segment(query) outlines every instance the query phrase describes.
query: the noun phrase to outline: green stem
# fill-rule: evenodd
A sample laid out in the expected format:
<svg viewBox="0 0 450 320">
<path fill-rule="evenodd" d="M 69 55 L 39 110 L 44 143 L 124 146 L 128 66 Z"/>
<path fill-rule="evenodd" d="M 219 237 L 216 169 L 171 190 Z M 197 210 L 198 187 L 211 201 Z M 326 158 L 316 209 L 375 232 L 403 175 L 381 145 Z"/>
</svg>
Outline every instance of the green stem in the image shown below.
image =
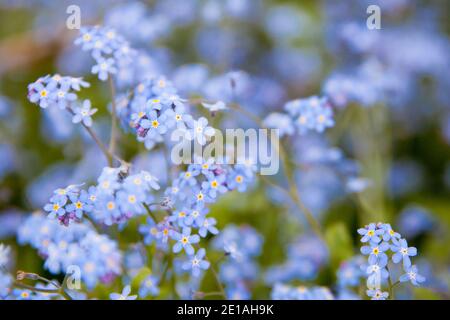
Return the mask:
<svg viewBox="0 0 450 320">
<path fill-rule="evenodd" d="M 156 223 L 160 222 L 159 221 L 151 210 L 150 207 L 151 204 L 142 203 L 144 207 L 149 215 L 155 222 Z"/>
<path fill-rule="evenodd" d="M 112 162 L 114 158 L 116 158 L 101 141 L 92 129 L 84 124 L 82 121 L 81 124 L 83 126 L 94 141 L 101 150 L 105 156 L 108 162 L 108 166 L 112 166 Z M 69 113 L 73 115 L 75 114 L 73 110 L 69 107 L 67 109 Z"/>
<path fill-rule="evenodd" d="M 218 275 L 218 274 L 215 269 L 215 265 L 214 264 L 210 262 L 210 266 L 211 272 L 212 272 L 215 279 L 218 287 L 220 291 L 220 292 L 224 299 L 226 299 L 226 294 L 223 286 Z M 219 260 L 220 261 L 220 259 L 216 262 L 217 264 Z"/>
<path fill-rule="evenodd" d="M 108 79 L 111 95 L 112 106 L 111 115 L 112 117 L 111 130 L 109 146 L 109 151 L 111 154 L 115 154 L 117 136 L 118 132 L 117 115 L 117 108 L 115 98 L 116 100 L 116 94 L 113 79 L 110 75 Z"/>
</svg>

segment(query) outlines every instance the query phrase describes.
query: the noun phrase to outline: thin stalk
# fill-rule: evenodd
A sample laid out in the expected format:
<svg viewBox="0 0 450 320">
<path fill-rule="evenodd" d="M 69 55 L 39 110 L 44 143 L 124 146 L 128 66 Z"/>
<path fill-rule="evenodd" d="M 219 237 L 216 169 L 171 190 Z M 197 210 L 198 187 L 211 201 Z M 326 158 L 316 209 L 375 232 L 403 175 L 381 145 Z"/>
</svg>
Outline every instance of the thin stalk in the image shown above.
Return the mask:
<svg viewBox="0 0 450 320">
<path fill-rule="evenodd" d="M 210 267 L 211 271 L 213 274 L 220 291 L 220 292 L 224 299 L 226 299 L 226 294 L 223 286 L 219 278 L 218 274 L 215 269 L 215 265 L 214 267 L 213 263 L 210 263 Z"/>
<path fill-rule="evenodd" d="M 112 166 L 112 162 L 114 158 L 116 158 L 101 141 L 92 129 L 88 126 L 86 126 L 82 121 L 81 124 L 86 130 L 92 138 L 97 145 L 101 150 L 105 156 L 108 162 L 109 166 Z M 76 113 L 69 107 L 67 109 L 69 113 L 73 115 Z"/>
<path fill-rule="evenodd" d="M 115 98 L 116 100 L 116 93 L 114 84 L 113 79 L 110 75 L 108 81 L 110 89 L 112 105 L 111 116 L 112 118 L 110 139 L 109 146 L 109 153 L 113 154 L 115 153 L 117 138 L 118 133 L 117 114 L 117 108 Z"/>
</svg>

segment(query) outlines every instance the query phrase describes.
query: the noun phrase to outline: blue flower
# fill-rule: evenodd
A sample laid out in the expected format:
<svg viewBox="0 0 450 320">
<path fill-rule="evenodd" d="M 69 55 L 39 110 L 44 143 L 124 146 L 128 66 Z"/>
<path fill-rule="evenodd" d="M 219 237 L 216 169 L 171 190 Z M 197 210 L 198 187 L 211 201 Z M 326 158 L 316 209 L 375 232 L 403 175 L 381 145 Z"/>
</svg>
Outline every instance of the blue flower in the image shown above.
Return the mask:
<svg viewBox="0 0 450 320">
<path fill-rule="evenodd" d="M 380 242 L 381 241 L 381 237 L 380 236 L 386 231 L 383 229 L 377 229 L 376 223 L 372 223 L 365 227 L 367 228 L 362 228 L 358 229 L 358 233 L 363 236 L 360 241 L 364 243 L 369 241 L 376 244 Z"/>
<path fill-rule="evenodd" d="M 210 198 L 214 199 L 217 197 L 218 193 L 222 194 L 227 192 L 228 190 L 225 185 L 224 186 L 226 177 L 225 175 L 218 175 L 216 176 L 210 176 L 206 182 L 205 180 L 202 184 L 202 189 Z"/>
<path fill-rule="evenodd" d="M 186 186 L 193 187 L 197 184 L 197 181 L 195 177 L 196 176 L 199 174 L 199 171 L 189 170 L 188 171 L 182 172 L 179 175 L 179 186 L 182 187 Z"/>
<path fill-rule="evenodd" d="M 418 271 L 417 266 L 413 265 L 411 266 L 406 268 L 406 273 L 400 276 L 399 281 L 401 282 L 405 282 L 410 281 L 414 286 L 418 286 L 425 281 L 425 277 L 419 274 L 418 275 Z"/>
<path fill-rule="evenodd" d="M 88 202 L 88 194 L 83 190 L 84 192 L 80 193 L 80 196 L 71 195 L 69 198 L 70 198 L 71 203 L 66 206 L 66 211 L 68 212 L 75 213 L 76 217 L 80 219 L 82 218 L 83 214 L 83 212 L 91 212 L 93 208 Z"/>
<path fill-rule="evenodd" d="M 158 233 L 156 234 L 156 238 L 163 244 L 167 243 L 169 238 L 171 235 L 171 227 L 169 222 L 167 221 L 163 221 L 158 224 Z"/>
<path fill-rule="evenodd" d="M 171 234 L 171 238 L 175 240 L 176 242 L 174 246 L 173 247 L 173 252 L 176 253 L 180 252 L 183 248 L 185 250 L 186 254 L 190 255 L 194 254 L 194 249 L 192 245 L 197 243 L 200 241 L 200 237 L 197 235 L 191 235 L 191 229 L 189 228 L 183 228 L 182 233 L 177 232 L 172 230 Z"/>
<path fill-rule="evenodd" d="M 200 222 L 199 235 L 202 237 L 206 237 L 208 232 L 214 235 L 218 234 L 219 233 L 218 229 L 215 226 L 217 222 L 216 219 L 212 218 L 207 218 L 202 220 L 204 221 L 201 224 Z"/>
<path fill-rule="evenodd" d="M 206 270 L 209 268 L 210 264 L 208 261 L 204 260 L 206 253 L 205 249 L 202 248 L 198 250 L 198 252 L 194 255 L 189 257 L 189 261 L 185 262 L 182 266 L 183 270 L 187 270 L 185 271 L 191 270 L 191 274 L 195 277 L 199 277 L 201 273 L 201 270 Z"/>
<path fill-rule="evenodd" d="M 70 102 L 72 102 L 76 100 L 77 96 L 76 94 L 69 92 L 71 85 L 68 81 L 62 83 L 58 89 L 53 92 L 52 93 L 52 99 L 57 106 L 61 109 L 64 109 L 68 107 Z"/>
<path fill-rule="evenodd" d="M 144 237 L 144 242 L 147 246 L 148 245 L 152 244 L 157 239 L 156 237 L 158 233 L 158 229 L 157 226 L 153 220 L 149 217 L 148 217 L 145 224 L 139 226 L 139 231 Z"/>
<path fill-rule="evenodd" d="M 53 197 L 50 199 L 50 203 L 49 203 L 44 206 L 44 210 L 48 212 L 49 213 L 48 217 L 50 218 L 54 218 L 57 216 L 63 216 L 66 212 L 65 208 L 64 207 L 67 201 L 67 198 L 63 198 Z"/>
<path fill-rule="evenodd" d="M 391 245 L 391 250 L 396 253 L 392 256 L 392 261 L 395 263 L 399 263 L 402 259 L 404 268 L 408 268 L 412 265 L 411 264 L 410 256 L 416 256 L 417 254 L 417 249 L 414 247 L 408 247 L 407 241 L 404 239 L 400 239 L 399 241 L 395 241 L 393 245 Z"/>
<path fill-rule="evenodd" d="M 88 127 L 92 126 L 92 120 L 91 116 L 97 112 L 97 108 L 91 109 L 91 104 L 90 100 L 85 99 L 87 100 L 84 100 L 82 105 L 81 107 L 77 107 L 73 109 L 74 114 L 72 120 L 73 123 L 77 123 L 84 122 L 82 123 Z"/>
<path fill-rule="evenodd" d="M 115 63 L 113 59 L 111 58 L 103 59 L 105 58 L 102 58 L 98 59 L 97 64 L 92 67 L 91 72 L 94 74 L 98 74 L 98 78 L 103 81 L 107 81 L 109 74 L 114 74 L 117 72 L 117 68 L 115 67 Z"/>
<path fill-rule="evenodd" d="M 156 277 L 151 275 L 144 278 L 144 279 L 141 284 L 139 290 L 139 295 L 142 299 L 148 296 L 152 296 L 154 297 L 159 295 L 160 290 L 158 286 L 160 280 Z"/>
<path fill-rule="evenodd" d="M 392 239 L 392 240 L 396 239 L 400 239 L 401 237 L 399 233 L 395 232 L 392 228 L 390 224 L 382 224 L 381 227 L 384 231 L 383 235 L 382 237 L 384 241 L 388 241 Z"/>
<path fill-rule="evenodd" d="M 147 116 L 140 121 L 140 126 L 145 130 L 152 132 L 156 132 L 159 134 L 163 134 L 167 132 L 167 128 L 164 124 L 164 118 L 163 116 L 159 117 L 155 111 L 151 111 Z"/>
<path fill-rule="evenodd" d="M 388 298 L 389 294 L 388 292 L 382 292 L 381 290 L 377 289 L 373 290 L 367 290 L 366 292 L 368 296 L 372 298 L 371 300 L 385 300 Z"/>
<path fill-rule="evenodd" d="M 180 227 L 187 227 L 192 224 L 193 220 L 191 216 L 189 214 L 189 209 L 183 208 L 185 209 L 174 211 L 172 215 L 168 217 L 168 221 L 179 226 Z"/>
<path fill-rule="evenodd" d="M 247 189 L 248 184 L 247 183 L 248 178 L 245 175 L 238 171 L 234 171 L 228 176 L 227 183 L 227 184 L 230 190 L 237 190 L 240 192 L 245 192 Z"/>
<path fill-rule="evenodd" d="M 207 140 L 211 137 L 214 136 L 215 132 L 213 128 L 209 126 L 208 125 L 208 120 L 204 117 L 202 117 L 197 120 L 191 119 L 187 122 L 187 123 L 190 129 L 190 132 L 192 139 L 196 140 L 200 145 L 205 145 Z"/>
<path fill-rule="evenodd" d="M 384 252 L 388 250 L 390 247 L 388 243 L 384 242 L 383 242 L 379 244 L 371 243 L 370 246 L 363 246 L 361 249 L 361 253 L 365 255 L 369 255 L 369 262 L 370 264 L 374 264 L 378 263 L 383 264 L 387 261 L 387 256 Z"/>
<path fill-rule="evenodd" d="M 130 296 L 131 290 L 131 289 L 130 285 L 128 285 L 123 288 L 122 293 L 111 293 L 110 295 L 110 299 L 113 300 L 134 300 L 138 297 L 135 295 Z"/>
<path fill-rule="evenodd" d="M 41 79 L 29 86 L 29 99 L 32 103 L 36 103 L 42 108 L 46 108 L 54 103 L 54 95 L 56 88 L 56 84 L 52 83 L 45 85 Z"/>
</svg>

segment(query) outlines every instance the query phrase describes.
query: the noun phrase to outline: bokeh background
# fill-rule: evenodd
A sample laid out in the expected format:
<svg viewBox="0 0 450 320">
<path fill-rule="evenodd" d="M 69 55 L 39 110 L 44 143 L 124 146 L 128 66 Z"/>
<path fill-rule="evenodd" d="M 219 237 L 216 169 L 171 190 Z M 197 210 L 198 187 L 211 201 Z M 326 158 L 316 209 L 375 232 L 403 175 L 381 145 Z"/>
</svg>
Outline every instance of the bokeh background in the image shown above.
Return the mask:
<svg viewBox="0 0 450 320">
<path fill-rule="evenodd" d="M 358 228 L 369 222 L 387 221 L 420 251 L 416 260 L 428 282 L 421 288 L 400 290 L 399 298 L 449 299 L 450 243 L 450 82 L 449 1 L 392 0 L 314 1 L 220 0 L 100 1 L 26 1 L 0 0 L 0 241 L 13 247 L 11 270 L 21 269 L 59 278 L 43 269 L 43 260 L 32 247 L 16 245 L 16 232 L 27 215 L 43 206 L 54 189 L 71 183 L 94 182 L 106 164 L 87 135 L 56 109 L 43 111 L 27 101 L 27 85 L 43 75 L 56 73 L 84 77 L 92 84 L 79 95 L 91 100 L 100 111 L 96 116 L 96 130 L 106 141 L 109 131 L 108 88 L 89 74 L 92 60 L 72 43 L 79 31 L 66 29 L 67 5 L 80 5 L 82 25 L 104 24 L 113 27 L 140 51 L 138 70 L 128 70 L 118 75 L 124 88 L 151 74 L 166 74 L 185 97 L 196 93 L 213 99 L 224 99 L 212 84 L 226 72 L 242 70 L 241 104 L 262 117 L 279 110 L 291 99 L 313 95 L 328 95 L 335 108 L 335 126 L 322 135 L 305 135 L 291 142 L 290 156 L 298 165 L 293 173 L 302 199 L 322 225 L 327 245 L 326 255 L 310 264 L 295 267 L 313 269 L 288 281 L 293 284 L 327 286 L 336 292 L 337 272 L 342 263 L 359 252 Z M 263 250 L 257 259 L 259 275 L 252 288 L 252 298 L 269 298 L 273 283 L 268 278 L 275 277 L 290 260 L 289 246 L 297 243 L 302 250 L 308 251 L 310 232 L 300 212 L 275 189 L 259 180 L 247 193 L 231 193 L 222 198 L 212 209 L 220 230 L 229 224 L 250 225 L 264 238 Z M 121 135 L 120 150 L 124 158 L 152 172 L 165 165 L 158 150 L 146 151 L 130 133 Z M 381 30 L 368 30 L 366 7 L 374 3 L 381 7 Z M 228 127 L 252 127 L 251 121 L 228 114 L 218 120 Z M 123 232 L 122 241 L 133 243 L 139 239 L 131 228 Z M 111 288 L 99 286 L 93 296 L 106 297 Z M 205 277 L 203 285 L 205 290 L 214 285 L 211 277 Z"/>
</svg>

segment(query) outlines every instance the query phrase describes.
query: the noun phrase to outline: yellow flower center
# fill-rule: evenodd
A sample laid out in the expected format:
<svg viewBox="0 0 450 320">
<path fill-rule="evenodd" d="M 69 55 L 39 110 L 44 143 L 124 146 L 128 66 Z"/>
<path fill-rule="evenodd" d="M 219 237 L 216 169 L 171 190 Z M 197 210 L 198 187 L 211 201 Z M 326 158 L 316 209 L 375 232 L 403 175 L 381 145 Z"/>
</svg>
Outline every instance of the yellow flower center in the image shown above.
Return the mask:
<svg viewBox="0 0 450 320">
<path fill-rule="evenodd" d="M 218 182 L 215 180 L 211 182 L 211 187 L 216 188 L 218 187 Z"/>
<path fill-rule="evenodd" d="M 239 176 L 236 176 L 235 181 L 238 183 L 242 183 L 243 181 L 243 177 L 241 175 L 237 175 Z"/>
<path fill-rule="evenodd" d="M 115 206 L 114 202 L 108 202 L 107 204 L 107 208 L 108 210 L 112 210 L 116 207 Z"/>
<path fill-rule="evenodd" d="M 135 203 L 136 201 L 136 196 L 132 195 L 129 195 L 128 197 L 128 201 L 131 203 Z"/>
<path fill-rule="evenodd" d="M 182 211 L 179 212 L 179 217 L 185 217 L 186 215 L 186 213 Z"/>
<path fill-rule="evenodd" d="M 152 126 L 153 128 L 157 128 L 159 126 L 159 122 L 157 120 L 153 120 L 152 122 Z"/>
<path fill-rule="evenodd" d="M 184 236 L 183 236 L 181 240 L 181 241 L 183 244 L 187 244 L 189 241 L 188 242 L 188 237 Z"/>
<path fill-rule="evenodd" d="M 197 196 L 197 200 L 203 200 L 204 197 L 202 193 L 199 193 Z"/>
<path fill-rule="evenodd" d="M 83 206 L 83 204 L 79 201 L 77 202 L 76 202 L 75 206 L 77 209 L 81 209 Z"/>
<path fill-rule="evenodd" d="M 54 204 L 53 206 L 53 210 L 55 211 L 59 210 L 60 206 L 58 204 Z"/>
</svg>

